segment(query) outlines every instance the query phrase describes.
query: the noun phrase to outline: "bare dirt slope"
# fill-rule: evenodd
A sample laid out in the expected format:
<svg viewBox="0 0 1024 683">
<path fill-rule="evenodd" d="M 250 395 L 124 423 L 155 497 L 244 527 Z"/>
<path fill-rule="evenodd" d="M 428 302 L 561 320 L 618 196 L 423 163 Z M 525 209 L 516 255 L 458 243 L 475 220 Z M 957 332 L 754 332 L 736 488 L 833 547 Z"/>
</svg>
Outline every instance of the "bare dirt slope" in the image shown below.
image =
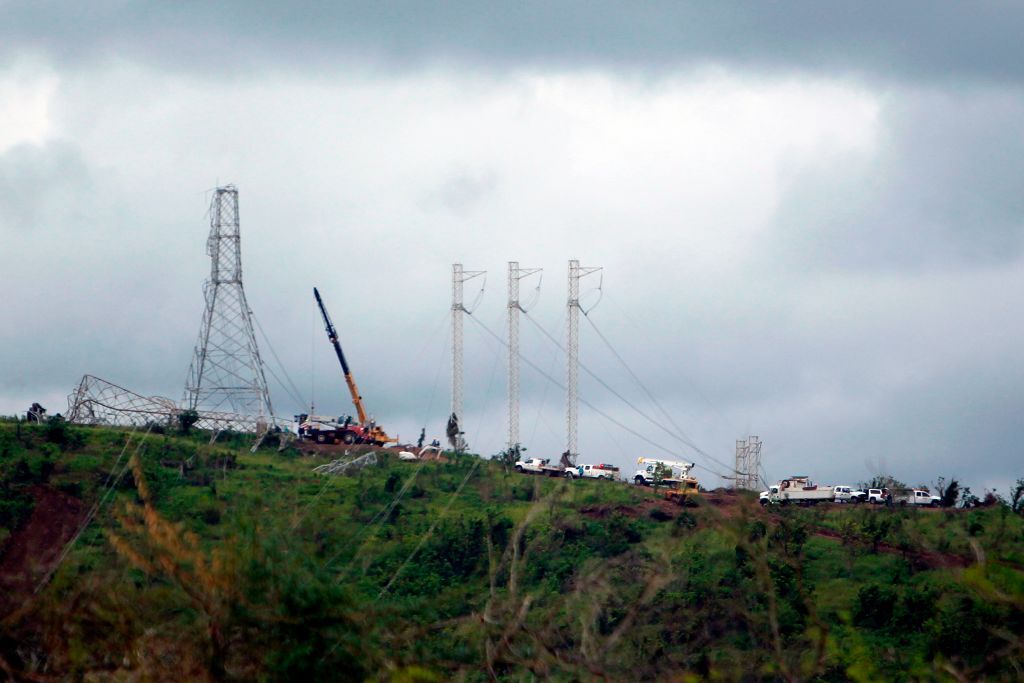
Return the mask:
<svg viewBox="0 0 1024 683">
<path fill-rule="evenodd" d="M 83 504 L 81 500 L 50 487 L 39 485 L 30 489 L 36 504 L 27 521 L 12 533 L 0 551 L 0 616 L 18 608 L 23 601 L 30 598 L 36 585 L 58 558 L 65 544 L 72 538 L 83 517 Z"/>
</svg>

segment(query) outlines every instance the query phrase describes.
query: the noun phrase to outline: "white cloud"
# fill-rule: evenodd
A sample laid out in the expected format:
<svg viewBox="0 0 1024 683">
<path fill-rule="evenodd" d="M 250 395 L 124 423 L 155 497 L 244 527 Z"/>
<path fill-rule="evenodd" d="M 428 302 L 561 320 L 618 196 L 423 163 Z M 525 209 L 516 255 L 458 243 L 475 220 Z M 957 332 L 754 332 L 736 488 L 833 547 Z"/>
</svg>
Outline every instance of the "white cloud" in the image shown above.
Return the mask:
<svg viewBox="0 0 1024 683">
<path fill-rule="evenodd" d="M 52 101 L 60 82 L 52 71 L 20 63 L 0 73 L 0 154 L 15 146 L 23 144 L 42 145 L 54 134 L 51 112 Z"/>
</svg>

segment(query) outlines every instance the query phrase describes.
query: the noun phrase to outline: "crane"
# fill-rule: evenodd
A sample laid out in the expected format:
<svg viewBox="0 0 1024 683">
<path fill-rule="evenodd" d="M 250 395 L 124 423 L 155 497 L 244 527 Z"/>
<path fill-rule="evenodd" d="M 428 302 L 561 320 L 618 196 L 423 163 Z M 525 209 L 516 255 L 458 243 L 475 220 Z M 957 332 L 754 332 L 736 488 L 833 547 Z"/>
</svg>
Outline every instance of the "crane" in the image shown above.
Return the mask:
<svg viewBox="0 0 1024 683">
<path fill-rule="evenodd" d="M 320 422 L 308 424 L 303 435 L 314 438 L 321 443 L 340 440 L 349 443 L 361 442 L 382 445 L 397 440 L 388 436 L 372 419 L 368 419 L 362 399 L 338 339 L 337 333 L 317 288 L 314 287 L 314 295 L 325 324 L 328 337 L 336 353 L 357 414 L 357 424 L 351 424 L 348 420 L 339 424 L 333 423 L 329 425 Z"/>
</svg>

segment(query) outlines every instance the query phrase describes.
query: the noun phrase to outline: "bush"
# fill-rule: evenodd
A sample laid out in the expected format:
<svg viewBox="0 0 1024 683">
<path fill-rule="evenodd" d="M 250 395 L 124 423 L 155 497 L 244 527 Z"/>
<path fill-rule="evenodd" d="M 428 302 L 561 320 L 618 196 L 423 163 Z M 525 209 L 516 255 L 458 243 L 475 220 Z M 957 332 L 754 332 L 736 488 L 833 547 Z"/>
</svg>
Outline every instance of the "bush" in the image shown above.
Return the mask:
<svg viewBox="0 0 1024 683">
<path fill-rule="evenodd" d="M 672 515 L 659 507 L 655 507 L 650 510 L 649 515 L 650 518 L 656 521 L 661 522 L 667 521 L 673 519 L 673 515 Z"/>
<path fill-rule="evenodd" d="M 960 595 L 944 604 L 935 616 L 932 624 L 930 648 L 933 654 L 937 652 L 949 657 L 957 657 L 969 662 L 976 662 L 990 651 L 989 646 L 992 639 L 988 626 L 992 621 L 990 611 L 967 595 Z"/>
<path fill-rule="evenodd" d="M 62 482 L 56 485 L 57 491 L 70 495 L 74 497 L 81 498 L 83 489 L 82 483 L 77 481 L 70 482 Z"/>
<path fill-rule="evenodd" d="M 199 419 L 199 415 L 197 411 L 191 409 L 178 412 L 177 418 L 179 425 L 180 432 L 183 434 L 188 434 L 194 425 Z"/>
<path fill-rule="evenodd" d="M 855 625 L 876 629 L 884 628 L 890 625 L 893 617 L 893 608 L 896 597 L 895 593 L 890 588 L 878 585 L 868 585 L 859 590 L 853 612 L 853 620 Z"/>
<path fill-rule="evenodd" d="M 43 429 L 43 435 L 46 442 L 58 446 L 62 450 L 76 450 L 82 448 L 85 444 L 86 440 L 84 434 L 80 431 L 69 426 L 67 422 L 60 416 L 55 416 L 48 419 Z"/>
</svg>

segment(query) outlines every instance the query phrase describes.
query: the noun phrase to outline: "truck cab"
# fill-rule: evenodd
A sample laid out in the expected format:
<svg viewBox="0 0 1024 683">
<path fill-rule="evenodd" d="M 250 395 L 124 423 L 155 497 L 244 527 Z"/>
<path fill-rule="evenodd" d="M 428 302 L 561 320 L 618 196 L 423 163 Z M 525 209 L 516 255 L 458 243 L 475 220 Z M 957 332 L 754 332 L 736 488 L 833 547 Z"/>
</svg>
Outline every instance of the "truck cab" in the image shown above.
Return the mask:
<svg viewBox="0 0 1024 683">
<path fill-rule="evenodd" d="M 777 498 L 779 493 L 779 489 L 778 485 L 772 485 L 768 490 L 760 492 L 759 497 L 759 501 L 762 506 L 764 506 L 772 502 L 773 498 Z"/>
</svg>

